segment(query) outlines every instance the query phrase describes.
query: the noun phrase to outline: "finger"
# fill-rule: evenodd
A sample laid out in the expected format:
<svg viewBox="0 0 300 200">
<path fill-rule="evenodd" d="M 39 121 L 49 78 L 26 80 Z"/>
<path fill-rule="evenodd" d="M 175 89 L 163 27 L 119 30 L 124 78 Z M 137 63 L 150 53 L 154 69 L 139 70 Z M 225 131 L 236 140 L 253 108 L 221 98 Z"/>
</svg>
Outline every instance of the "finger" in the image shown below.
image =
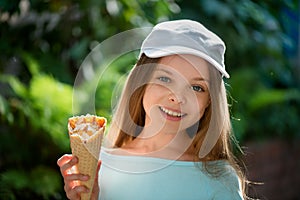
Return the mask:
<svg viewBox="0 0 300 200">
<path fill-rule="evenodd" d="M 89 192 L 89 190 L 86 186 L 80 185 L 76 186 L 75 186 L 71 188 L 67 186 L 65 186 L 65 190 L 68 198 L 74 200 L 78 200 L 76 199 L 80 200 L 80 195 L 81 193 L 85 193 Z"/>
<path fill-rule="evenodd" d="M 92 200 L 97 200 L 98 198 L 99 192 L 98 177 L 99 172 L 101 165 L 101 160 L 99 160 L 98 163 L 97 168 L 97 172 L 95 177 L 94 184 L 92 191 L 91 200 L 94 199 Z"/>
<path fill-rule="evenodd" d="M 98 175 L 101 165 L 101 164 L 102 163 L 100 159 L 98 162 L 97 168 L 97 172 L 95 178 L 95 182 L 98 182 Z"/>
<path fill-rule="evenodd" d="M 89 178 L 89 176 L 80 174 L 69 174 L 64 176 L 65 191 L 67 192 L 72 190 L 77 186 L 81 186 L 81 181 L 87 181 Z"/>
<path fill-rule="evenodd" d="M 97 171 L 99 171 L 100 167 L 101 167 L 102 161 L 100 160 L 99 159 L 97 167 Z"/>
<path fill-rule="evenodd" d="M 89 180 L 89 176 L 88 175 L 78 174 L 68 174 L 64 176 L 64 180 L 67 182 L 72 181 L 76 181 L 80 180 L 81 181 L 85 181 Z"/>
<path fill-rule="evenodd" d="M 92 198 L 90 199 L 97 200 L 98 199 L 99 191 L 98 179 L 95 179 L 94 185 L 92 189 Z"/>
<path fill-rule="evenodd" d="M 57 160 L 57 165 L 60 167 L 65 164 L 65 163 L 70 161 L 73 157 L 71 154 L 66 154 L 64 155 Z"/>
<path fill-rule="evenodd" d="M 74 167 L 78 162 L 78 158 L 73 156 L 71 160 L 70 160 L 64 164 L 60 166 L 60 170 L 62 175 L 65 176 L 65 175 L 73 172 L 72 169 L 73 165 Z"/>
</svg>

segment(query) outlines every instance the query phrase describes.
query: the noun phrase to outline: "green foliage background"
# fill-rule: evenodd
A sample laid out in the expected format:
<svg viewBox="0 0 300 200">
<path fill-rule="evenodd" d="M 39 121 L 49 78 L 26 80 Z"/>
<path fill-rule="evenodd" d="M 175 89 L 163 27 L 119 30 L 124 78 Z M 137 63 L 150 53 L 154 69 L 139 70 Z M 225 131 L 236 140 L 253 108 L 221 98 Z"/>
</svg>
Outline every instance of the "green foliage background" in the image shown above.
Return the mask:
<svg viewBox="0 0 300 200">
<path fill-rule="evenodd" d="M 193 1 L 151 0 L 79 0 L 49 1 L 27 0 L 0 0 L 0 172 L 0 199 L 65 199 L 62 181 L 55 161 L 63 154 L 70 152 L 66 125 L 68 117 L 82 108 L 73 107 L 72 102 L 74 81 L 80 66 L 90 51 L 104 40 L 120 32 L 134 28 L 148 26 L 167 19 L 188 18 L 198 20 L 222 37 L 227 44 L 226 64 L 232 78 L 227 81 L 230 94 L 232 121 L 237 138 L 243 143 L 248 140 L 259 140 L 277 137 L 284 139 L 294 139 L 300 137 L 300 129 L 298 124 L 300 120 L 300 78 L 299 58 L 295 53 L 299 46 L 291 36 L 290 30 L 299 26 L 299 2 L 290 0 L 280 1 L 228 0 L 224 1 L 212 0 Z M 111 111 L 111 99 L 117 98 L 112 93 L 116 85 L 134 64 L 137 54 L 131 53 L 113 62 L 97 88 L 95 95 L 96 113 L 110 119 Z M 296 20 L 290 17 L 286 13 L 296 16 Z M 90 85 L 83 85 L 89 91 Z"/>
</svg>

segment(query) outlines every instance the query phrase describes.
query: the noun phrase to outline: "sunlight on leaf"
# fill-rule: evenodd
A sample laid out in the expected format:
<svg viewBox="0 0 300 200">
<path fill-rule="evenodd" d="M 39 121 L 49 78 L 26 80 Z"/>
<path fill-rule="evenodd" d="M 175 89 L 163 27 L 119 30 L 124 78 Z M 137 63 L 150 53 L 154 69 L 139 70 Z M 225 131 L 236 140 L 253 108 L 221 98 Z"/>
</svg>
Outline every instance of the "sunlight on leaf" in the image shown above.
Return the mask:
<svg viewBox="0 0 300 200">
<path fill-rule="evenodd" d="M 275 89 L 270 89 L 268 90 L 262 90 L 253 95 L 253 96 L 249 102 L 249 107 L 250 111 L 255 111 L 273 104 L 277 104 L 284 103 L 285 101 L 294 100 L 292 99 L 300 101 L 300 93 L 298 90 L 292 89 L 285 90 Z"/>
</svg>

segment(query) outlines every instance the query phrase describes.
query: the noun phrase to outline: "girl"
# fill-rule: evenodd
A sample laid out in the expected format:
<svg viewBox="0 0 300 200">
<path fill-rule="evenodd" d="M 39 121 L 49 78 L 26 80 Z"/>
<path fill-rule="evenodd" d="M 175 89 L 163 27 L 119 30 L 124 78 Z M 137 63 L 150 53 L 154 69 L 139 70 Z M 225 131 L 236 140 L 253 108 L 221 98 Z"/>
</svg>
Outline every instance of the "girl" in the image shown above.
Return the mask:
<svg viewBox="0 0 300 200">
<path fill-rule="evenodd" d="M 231 127 L 225 87 L 222 76 L 230 78 L 225 69 L 224 61 L 225 45 L 221 39 L 198 22 L 187 20 L 176 20 L 157 24 L 142 44 L 139 60 L 130 73 L 112 120 L 111 126 L 100 155 L 101 165 L 99 172 L 99 177 L 93 189 L 93 199 L 115 199 L 119 200 L 142 199 L 240 199 L 245 198 L 244 189 L 245 179 L 232 153 L 231 144 Z M 75 184 L 77 180 L 87 181 L 88 177 L 82 174 L 68 174 L 69 169 L 77 163 L 77 158 L 70 155 L 64 155 L 57 161 L 64 179 L 66 195 L 71 199 L 80 199 L 80 193 L 87 192 L 90 188 Z"/>
</svg>

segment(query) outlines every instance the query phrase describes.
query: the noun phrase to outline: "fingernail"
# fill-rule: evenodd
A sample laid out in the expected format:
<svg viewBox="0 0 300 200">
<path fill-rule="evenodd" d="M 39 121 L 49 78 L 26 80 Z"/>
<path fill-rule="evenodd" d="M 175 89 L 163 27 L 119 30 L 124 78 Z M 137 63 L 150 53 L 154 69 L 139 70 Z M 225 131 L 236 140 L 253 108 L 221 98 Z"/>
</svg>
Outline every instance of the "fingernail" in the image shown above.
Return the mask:
<svg viewBox="0 0 300 200">
<path fill-rule="evenodd" d="M 74 157 L 73 160 L 75 162 L 79 161 L 78 160 L 77 157 Z"/>
<path fill-rule="evenodd" d="M 88 180 L 89 178 L 89 176 L 85 175 L 83 176 L 83 180 Z"/>
</svg>

